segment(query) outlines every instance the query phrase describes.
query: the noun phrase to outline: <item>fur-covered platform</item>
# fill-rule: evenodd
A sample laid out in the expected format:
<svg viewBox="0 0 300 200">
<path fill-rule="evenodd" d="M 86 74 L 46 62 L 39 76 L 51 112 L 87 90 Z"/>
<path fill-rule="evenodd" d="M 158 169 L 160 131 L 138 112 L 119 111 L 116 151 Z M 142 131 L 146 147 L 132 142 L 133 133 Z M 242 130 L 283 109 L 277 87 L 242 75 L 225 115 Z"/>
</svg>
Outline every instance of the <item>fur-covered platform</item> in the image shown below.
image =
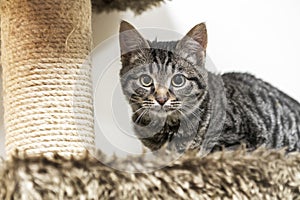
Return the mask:
<svg viewBox="0 0 300 200">
<path fill-rule="evenodd" d="M 144 11 L 150 8 L 158 6 L 165 1 L 163 0 L 125 0 L 127 1 L 121 0 L 91 0 L 92 4 L 93 11 L 100 13 L 106 11 L 104 12 L 114 11 L 112 10 L 123 11 L 127 11 L 125 10 L 130 9 L 136 14 L 140 14 Z"/>
<path fill-rule="evenodd" d="M 165 168 L 148 173 L 131 173 L 115 170 L 103 164 L 97 159 L 92 157 L 87 154 L 79 158 L 66 159 L 55 155 L 52 160 L 41 157 L 31 158 L 22 155 L 17 155 L 10 160 L 0 162 L 0 199 L 106 199 L 300 199 L 300 154 L 296 153 L 285 156 L 283 152 L 259 150 L 247 155 L 243 149 L 233 152 L 217 152 L 201 158 L 191 154 L 183 156 Z M 131 165 L 131 160 L 143 158 L 130 158 L 122 160 L 113 160 L 110 162 L 117 162 L 125 167 Z M 104 156 L 100 153 L 99 158 Z"/>
</svg>

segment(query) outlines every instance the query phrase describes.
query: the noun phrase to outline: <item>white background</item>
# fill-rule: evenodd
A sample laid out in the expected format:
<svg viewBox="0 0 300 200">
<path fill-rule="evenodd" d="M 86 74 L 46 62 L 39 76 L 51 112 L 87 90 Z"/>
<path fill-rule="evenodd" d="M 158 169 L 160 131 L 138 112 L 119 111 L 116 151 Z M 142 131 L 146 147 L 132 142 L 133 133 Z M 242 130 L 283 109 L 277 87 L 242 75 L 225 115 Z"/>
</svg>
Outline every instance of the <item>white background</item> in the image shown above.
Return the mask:
<svg viewBox="0 0 300 200">
<path fill-rule="evenodd" d="M 121 13 L 116 12 L 93 15 L 93 33 L 95 46 L 111 36 L 117 33 L 120 20 L 124 19 L 134 24 L 137 28 L 152 27 L 156 27 L 172 30 L 184 34 L 197 23 L 206 22 L 208 33 L 208 46 L 207 53 L 215 64 L 219 72 L 238 71 L 251 73 L 269 82 L 300 102 L 300 75 L 300 1 L 296 0 L 266 0 L 262 1 L 256 0 L 213 0 L 209 1 L 201 0 L 192 0 L 186 1 L 178 0 L 174 0 L 170 2 L 168 1 L 160 7 L 149 10 L 141 15 L 136 16 L 130 11 Z M 0 155 L 4 155 L 4 149 L 3 114 L 1 111 L 0 124 Z"/>
</svg>

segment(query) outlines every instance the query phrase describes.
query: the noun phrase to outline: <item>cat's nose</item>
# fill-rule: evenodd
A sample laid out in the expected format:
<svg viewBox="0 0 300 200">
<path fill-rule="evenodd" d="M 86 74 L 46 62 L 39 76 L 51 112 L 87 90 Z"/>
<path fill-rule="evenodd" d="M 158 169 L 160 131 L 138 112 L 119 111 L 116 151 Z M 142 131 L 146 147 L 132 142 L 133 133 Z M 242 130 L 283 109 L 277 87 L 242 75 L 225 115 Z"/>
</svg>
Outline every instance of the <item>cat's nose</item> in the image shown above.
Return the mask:
<svg viewBox="0 0 300 200">
<path fill-rule="evenodd" d="M 168 99 L 168 97 L 166 96 L 159 96 L 155 98 L 158 103 L 162 106 L 165 104 Z"/>
<path fill-rule="evenodd" d="M 168 89 L 166 87 L 158 86 L 154 94 L 155 98 L 156 101 L 162 106 L 166 103 L 169 98 Z"/>
</svg>

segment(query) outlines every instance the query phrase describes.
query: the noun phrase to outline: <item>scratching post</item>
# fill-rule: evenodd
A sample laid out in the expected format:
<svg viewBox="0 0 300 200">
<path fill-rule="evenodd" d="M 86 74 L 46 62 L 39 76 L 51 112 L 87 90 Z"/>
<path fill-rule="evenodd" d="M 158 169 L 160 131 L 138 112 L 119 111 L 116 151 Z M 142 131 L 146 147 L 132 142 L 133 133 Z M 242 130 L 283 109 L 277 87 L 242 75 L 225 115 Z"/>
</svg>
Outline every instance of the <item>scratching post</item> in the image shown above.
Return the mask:
<svg viewBox="0 0 300 200">
<path fill-rule="evenodd" d="M 48 153 L 59 153 L 63 155 L 74 155 L 82 153 L 85 149 L 94 147 L 93 119 L 91 72 L 90 64 L 85 61 L 91 49 L 91 4 L 89 0 L 78 0 L 74 1 L 64 0 L 1 0 L 1 39 L 2 45 L 1 49 L 2 55 L 4 102 L 4 117 L 6 136 L 6 151 L 8 156 L 12 155 L 16 149 L 29 155 L 34 155 Z"/>
</svg>

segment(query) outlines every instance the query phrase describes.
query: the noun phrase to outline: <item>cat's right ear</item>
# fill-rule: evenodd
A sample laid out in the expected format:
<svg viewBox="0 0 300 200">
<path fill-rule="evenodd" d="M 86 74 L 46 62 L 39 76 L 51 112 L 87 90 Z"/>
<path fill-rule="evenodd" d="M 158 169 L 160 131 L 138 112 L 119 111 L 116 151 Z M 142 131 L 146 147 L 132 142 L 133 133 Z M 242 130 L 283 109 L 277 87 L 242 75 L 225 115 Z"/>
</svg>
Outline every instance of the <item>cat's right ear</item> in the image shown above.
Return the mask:
<svg viewBox="0 0 300 200">
<path fill-rule="evenodd" d="M 207 32 L 205 23 L 200 23 L 193 27 L 178 43 L 176 47 L 176 49 L 180 56 L 184 58 L 186 58 L 191 62 L 195 64 L 197 63 L 201 65 L 204 65 L 206 52 L 207 42 Z"/>
<path fill-rule="evenodd" d="M 131 24 L 127 22 L 122 20 L 120 24 L 119 35 L 119 40 L 121 52 L 121 55 L 123 55 L 129 52 L 135 51 L 138 50 L 151 48 L 150 47 L 148 43 L 142 36 Z"/>
</svg>

